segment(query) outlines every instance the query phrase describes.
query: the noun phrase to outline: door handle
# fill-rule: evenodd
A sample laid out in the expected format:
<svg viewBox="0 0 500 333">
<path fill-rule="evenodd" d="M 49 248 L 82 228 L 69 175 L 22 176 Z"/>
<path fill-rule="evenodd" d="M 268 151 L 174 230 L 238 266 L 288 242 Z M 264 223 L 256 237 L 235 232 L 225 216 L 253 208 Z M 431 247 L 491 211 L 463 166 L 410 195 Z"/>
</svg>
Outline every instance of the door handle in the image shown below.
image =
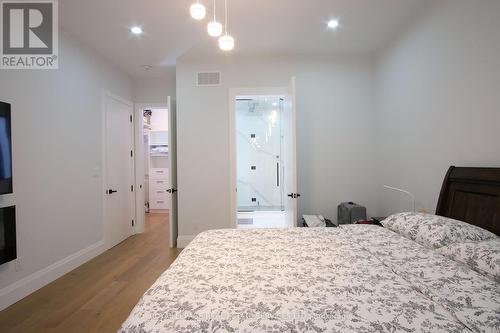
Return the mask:
<svg viewBox="0 0 500 333">
<path fill-rule="evenodd" d="M 178 191 L 174 188 L 170 189 L 168 189 L 167 192 L 173 194 L 177 192 Z"/>
<path fill-rule="evenodd" d="M 288 197 L 290 197 L 294 199 L 295 199 L 301 196 L 301 194 L 297 193 L 290 193 L 289 195 L 288 193 Z"/>
<path fill-rule="evenodd" d="M 118 192 L 117 190 L 108 189 L 107 192 L 107 194 L 110 194 L 108 195 Z"/>
<path fill-rule="evenodd" d="M 279 162 L 276 163 L 276 164 L 277 182 L 277 187 L 281 186 L 280 185 L 280 179 L 279 166 Z"/>
</svg>

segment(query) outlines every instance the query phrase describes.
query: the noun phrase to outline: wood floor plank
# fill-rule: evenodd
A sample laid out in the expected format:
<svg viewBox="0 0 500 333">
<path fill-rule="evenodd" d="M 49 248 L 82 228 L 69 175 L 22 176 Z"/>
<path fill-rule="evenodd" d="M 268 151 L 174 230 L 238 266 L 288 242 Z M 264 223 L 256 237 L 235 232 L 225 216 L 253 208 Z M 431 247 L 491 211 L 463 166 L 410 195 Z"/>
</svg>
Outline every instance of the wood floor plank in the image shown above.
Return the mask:
<svg viewBox="0 0 500 333">
<path fill-rule="evenodd" d="M 168 214 L 147 214 L 145 233 L 133 236 L 97 257 L 6 309 L 0 312 L 0 332 L 20 332 L 24 333 L 37 332 L 57 333 L 62 332 L 94 332 L 99 333 L 116 332 L 127 317 L 142 295 L 161 274 L 166 270 L 181 251 L 169 248 L 168 239 Z"/>
</svg>

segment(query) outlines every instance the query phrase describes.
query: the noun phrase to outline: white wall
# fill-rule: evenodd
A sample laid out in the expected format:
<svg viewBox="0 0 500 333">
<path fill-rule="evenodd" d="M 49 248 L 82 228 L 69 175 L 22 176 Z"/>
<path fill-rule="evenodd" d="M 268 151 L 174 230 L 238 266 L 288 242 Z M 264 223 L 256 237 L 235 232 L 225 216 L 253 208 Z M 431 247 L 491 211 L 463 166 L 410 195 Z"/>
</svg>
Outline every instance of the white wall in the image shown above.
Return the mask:
<svg viewBox="0 0 500 333">
<path fill-rule="evenodd" d="M 175 79 L 176 70 L 173 66 L 164 70 L 161 77 L 134 79 L 134 103 L 167 103 L 167 97 L 170 96 L 175 99 L 176 91 L 176 77 Z"/>
<path fill-rule="evenodd" d="M 398 200 L 398 195 L 383 193 L 382 184 L 388 184 L 408 189 L 417 196 L 417 208 L 424 208 L 431 212 L 435 211 L 440 189 L 444 175 L 450 165 L 465 166 L 500 166 L 500 38 L 500 0 L 442 0 L 432 2 L 410 25 L 379 57 L 377 81 L 379 106 L 378 119 L 379 154 L 377 155 L 380 171 L 377 188 L 379 196 L 379 214 L 384 215 L 389 213 L 409 209 L 408 200 Z"/>
<path fill-rule="evenodd" d="M 2 206 L 17 205 L 17 244 L 18 256 L 21 260 L 21 269 L 17 271 L 14 262 L 0 266 L 0 309 L 33 291 L 103 250 L 102 196 L 101 143 L 101 117 L 102 88 L 129 100 L 133 99 L 131 78 L 112 67 L 77 43 L 63 32 L 60 36 L 60 70 L 0 70 L 0 100 L 12 103 L 12 115 L 14 194 L 2 196 L 0 202 Z"/>
<path fill-rule="evenodd" d="M 177 90 L 179 221 L 179 243 L 184 244 L 200 232 L 210 229 L 231 227 L 230 215 L 229 128 L 228 99 L 230 88 L 287 86 L 292 75 L 297 76 L 297 135 L 299 191 L 302 195 L 300 205 L 300 213 L 318 213 L 336 219 L 336 207 L 342 201 L 354 200 L 368 207 L 369 213 L 374 210 L 375 200 L 373 193 L 375 188 L 374 171 L 371 161 L 375 158 L 373 138 L 376 133 L 373 123 L 375 118 L 373 76 L 373 65 L 367 58 L 273 57 L 234 58 L 229 56 L 213 58 L 180 58 L 177 64 Z M 195 86 L 196 72 L 205 70 L 221 70 L 223 86 L 199 88 Z"/>
</svg>

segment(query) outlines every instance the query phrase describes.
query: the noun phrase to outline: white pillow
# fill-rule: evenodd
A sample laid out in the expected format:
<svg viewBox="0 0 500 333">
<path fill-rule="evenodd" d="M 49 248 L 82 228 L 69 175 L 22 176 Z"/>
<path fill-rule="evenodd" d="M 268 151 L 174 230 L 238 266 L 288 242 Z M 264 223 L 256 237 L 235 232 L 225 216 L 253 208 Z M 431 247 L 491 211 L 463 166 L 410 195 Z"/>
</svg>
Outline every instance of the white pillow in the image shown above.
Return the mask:
<svg viewBox="0 0 500 333">
<path fill-rule="evenodd" d="M 472 241 L 480 241 L 498 238 L 496 235 L 482 228 L 460 221 L 440 216 L 428 214 L 410 212 L 412 213 L 402 213 L 393 215 L 382 222 L 385 227 L 400 234 L 405 237 L 413 240 L 424 246 L 432 248 L 437 248 L 451 244 Z"/>
<path fill-rule="evenodd" d="M 384 227 L 397 233 L 403 236 L 408 238 L 413 239 L 416 234 L 419 225 L 424 221 L 427 216 L 426 214 L 409 212 L 404 213 L 400 213 L 392 215 L 385 219 L 381 223 Z"/>
<path fill-rule="evenodd" d="M 500 283 L 500 238 L 478 242 L 455 243 L 438 249 L 436 251 L 454 260 L 466 264 L 474 270 L 482 274 L 490 277 Z"/>
</svg>

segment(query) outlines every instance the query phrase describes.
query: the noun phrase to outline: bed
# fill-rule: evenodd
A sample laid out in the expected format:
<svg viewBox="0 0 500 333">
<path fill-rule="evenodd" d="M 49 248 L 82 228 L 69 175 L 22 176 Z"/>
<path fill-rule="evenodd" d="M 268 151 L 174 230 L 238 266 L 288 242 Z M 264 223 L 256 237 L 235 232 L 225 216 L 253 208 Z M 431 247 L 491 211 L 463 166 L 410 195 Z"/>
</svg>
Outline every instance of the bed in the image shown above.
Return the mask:
<svg viewBox="0 0 500 333">
<path fill-rule="evenodd" d="M 355 225 L 336 228 L 295 228 L 280 230 L 214 230 L 200 234 L 143 296 L 118 332 L 130 332 L 500 332 L 500 272 L 495 271 L 496 257 L 489 252 L 499 244 L 500 208 L 500 169 L 451 167 L 445 179 L 438 204 L 438 213 L 445 217 L 413 213 L 397 214 L 384 221 L 385 228 L 372 225 Z M 446 217 L 461 218 L 469 223 L 460 222 Z M 479 255 L 465 257 L 477 250 Z"/>
</svg>

